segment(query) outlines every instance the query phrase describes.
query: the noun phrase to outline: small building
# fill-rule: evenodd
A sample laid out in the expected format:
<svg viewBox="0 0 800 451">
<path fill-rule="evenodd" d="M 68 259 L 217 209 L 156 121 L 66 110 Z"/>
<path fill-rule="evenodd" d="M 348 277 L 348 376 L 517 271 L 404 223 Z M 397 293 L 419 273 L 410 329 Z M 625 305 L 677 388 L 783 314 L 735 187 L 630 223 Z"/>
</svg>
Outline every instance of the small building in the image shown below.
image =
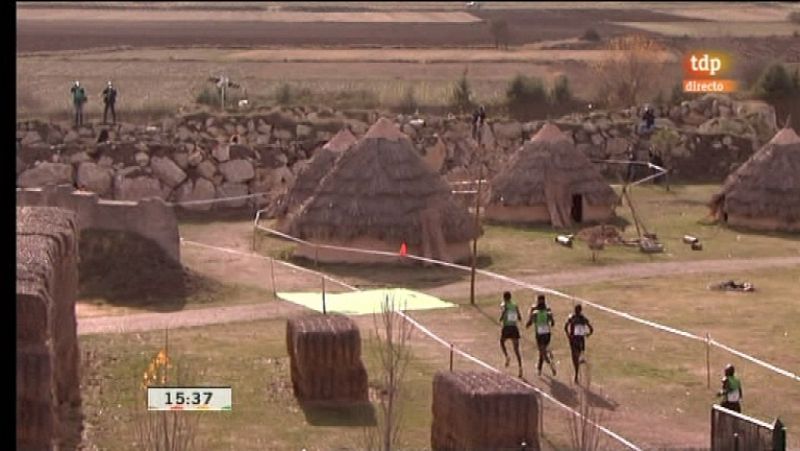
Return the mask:
<svg viewBox="0 0 800 451">
<path fill-rule="evenodd" d="M 294 250 L 295 255 L 327 262 L 395 262 L 395 257 L 320 247 L 315 244 L 384 251 L 397 253 L 404 242 L 408 253 L 451 262 L 468 260 L 470 253 L 469 242 L 481 232 L 467 209 L 457 204 L 445 179 L 429 168 L 409 138 L 386 118 L 380 118 L 358 142 L 338 159 L 329 174 L 324 177 L 313 194 L 287 222 L 285 229 L 289 234 L 310 241 L 311 245 L 300 245 Z"/>
<path fill-rule="evenodd" d="M 511 157 L 501 170 L 491 181 L 491 193 L 485 216 L 491 221 L 505 223 L 550 223 L 555 227 L 569 227 L 577 223 L 606 221 L 614 217 L 614 209 L 620 199 L 587 156 L 577 149 L 569 138 L 554 125 L 547 123 Z"/>
<path fill-rule="evenodd" d="M 784 128 L 737 169 L 728 176 L 722 187 L 721 191 L 713 196 L 710 205 L 713 215 L 719 220 L 728 224 L 758 230 L 799 232 L 800 228 L 800 138 L 792 128 Z"/>
</svg>

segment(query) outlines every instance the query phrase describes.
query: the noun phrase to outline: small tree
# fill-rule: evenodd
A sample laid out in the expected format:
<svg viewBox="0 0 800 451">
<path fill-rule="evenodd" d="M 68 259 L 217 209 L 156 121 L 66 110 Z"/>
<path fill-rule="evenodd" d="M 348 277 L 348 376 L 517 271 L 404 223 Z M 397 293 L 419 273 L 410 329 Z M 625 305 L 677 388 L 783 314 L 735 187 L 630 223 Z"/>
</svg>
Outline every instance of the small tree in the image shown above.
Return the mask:
<svg viewBox="0 0 800 451">
<path fill-rule="evenodd" d="M 506 98 L 509 111 L 512 115 L 519 119 L 528 119 L 535 110 L 540 109 L 548 104 L 548 97 L 543 83 L 541 79 L 534 77 L 529 77 L 519 74 L 512 79 L 506 92 Z"/>
<path fill-rule="evenodd" d="M 622 106 L 626 107 L 636 105 L 644 94 L 656 86 L 659 78 L 662 74 L 663 63 L 660 59 L 663 48 L 657 41 L 641 35 L 632 35 L 612 39 L 607 46 L 609 56 L 592 65 L 594 76 L 598 83 L 598 93 L 605 98 L 609 106 Z"/>
<path fill-rule="evenodd" d="M 568 105 L 575 101 L 570 87 L 568 77 L 561 75 L 554 80 L 554 82 L 550 97 L 553 105 L 558 106 Z"/>
<path fill-rule="evenodd" d="M 602 418 L 602 412 L 592 405 L 589 398 L 591 383 L 590 371 L 587 364 L 582 370 L 585 380 L 585 387 L 577 386 L 578 398 L 578 411 L 582 417 L 575 416 L 572 412 L 566 414 L 569 415 L 571 449 L 578 451 L 595 451 L 599 449 L 600 441 L 602 435 L 600 431 L 594 424 L 599 424 Z"/>
<path fill-rule="evenodd" d="M 794 74 L 790 74 L 782 64 L 777 63 L 771 65 L 763 72 L 756 85 L 755 90 L 756 95 L 765 100 L 776 100 L 796 96 L 800 91 L 800 80 L 796 69 Z"/>
<path fill-rule="evenodd" d="M 282 105 L 287 105 L 291 103 L 292 99 L 292 91 L 290 85 L 287 83 L 283 83 L 277 88 L 275 96 L 277 102 Z"/>
<path fill-rule="evenodd" d="M 390 451 L 398 446 L 401 429 L 402 410 L 399 402 L 405 376 L 406 369 L 410 360 L 410 342 L 413 326 L 395 311 L 400 307 L 396 305 L 393 297 L 386 296 L 383 303 L 381 312 L 373 314 L 374 325 L 378 343 L 377 347 L 379 356 L 383 392 L 379 400 L 379 415 L 377 426 L 366 430 L 365 438 L 367 450 L 377 449 L 383 451 Z"/>
<path fill-rule="evenodd" d="M 510 38 L 510 33 L 507 21 L 504 19 L 497 18 L 491 20 L 489 25 L 491 34 L 492 34 L 495 43 L 495 47 L 499 49 L 502 47 L 508 49 L 509 42 Z"/>
<path fill-rule="evenodd" d="M 465 68 L 461 76 L 453 88 L 451 102 L 452 106 L 461 114 L 471 111 L 475 105 L 473 101 L 473 94 L 467 76 L 468 70 Z"/>
<path fill-rule="evenodd" d="M 400 102 L 399 107 L 400 111 L 404 114 L 412 114 L 418 111 L 418 103 L 415 97 L 414 87 L 412 85 L 408 85 Z"/>
<path fill-rule="evenodd" d="M 598 32 L 593 28 L 588 28 L 583 34 L 580 39 L 586 41 L 593 42 L 597 42 L 601 40 L 601 38 Z"/>
</svg>

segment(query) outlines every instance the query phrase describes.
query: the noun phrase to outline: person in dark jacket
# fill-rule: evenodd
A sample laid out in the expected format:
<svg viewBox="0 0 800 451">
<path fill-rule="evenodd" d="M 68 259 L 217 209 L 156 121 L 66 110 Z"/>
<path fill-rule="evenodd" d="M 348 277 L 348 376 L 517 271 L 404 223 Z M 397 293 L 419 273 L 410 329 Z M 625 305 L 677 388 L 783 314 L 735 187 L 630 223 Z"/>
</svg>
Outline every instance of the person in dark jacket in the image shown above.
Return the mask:
<svg viewBox="0 0 800 451">
<path fill-rule="evenodd" d="M 479 133 L 485 122 L 486 115 L 484 106 L 482 105 L 473 113 L 472 122 L 472 133 L 473 139 L 479 139 Z"/>
<path fill-rule="evenodd" d="M 75 126 L 77 127 L 83 125 L 83 106 L 87 99 L 86 93 L 84 87 L 81 86 L 79 81 L 75 81 L 73 86 L 71 87 L 70 91 L 72 98 L 75 115 Z"/>
<path fill-rule="evenodd" d="M 112 123 L 116 122 L 115 104 L 117 96 L 117 89 L 113 86 L 111 81 L 108 81 L 106 88 L 102 92 L 103 101 L 105 106 L 103 116 L 103 123 L 107 123 L 107 115 L 110 110 L 112 117 Z"/>
</svg>

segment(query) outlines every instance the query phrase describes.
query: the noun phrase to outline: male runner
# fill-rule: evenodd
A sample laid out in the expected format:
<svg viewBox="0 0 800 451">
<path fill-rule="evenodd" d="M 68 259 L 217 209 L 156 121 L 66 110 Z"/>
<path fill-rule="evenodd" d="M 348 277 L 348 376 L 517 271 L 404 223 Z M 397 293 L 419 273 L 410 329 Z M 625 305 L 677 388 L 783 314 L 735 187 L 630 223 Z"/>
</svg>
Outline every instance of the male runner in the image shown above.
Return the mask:
<svg viewBox="0 0 800 451">
<path fill-rule="evenodd" d="M 552 360 L 552 354 L 548 349 L 551 338 L 551 329 L 555 324 L 554 318 L 550 308 L 546 305 L 545 296 L 541 294 L 537 296 L 537 304 L 531 307 L 529 314 L 529 318 L 526 324 L 527 329 L 534 323 L 536 327 L 535 334 L 539 355 L 537 367 L 538 375 L 541 376 L 542 372 L 542 366 L 544 361 L 548 362 L 554 377 L 556 374 L 556 369 Z"/>
<path fill-rule="evenodd" d="M 570 344 L 572 360 L 575 372 L 574 382 L 578 384 L 579 364 L 585 362 L 582 354 L 585 350 L 585 337 L 593 335 L 593 328 L 588 319 L 582 313 L 582 307 L 580 303 L 574 306 L 574 313 L 569 316 L 565 324 L 564 329 Z"/>
<path fill-rule="evenodd" d="M 521 356 L 519 350 L 519 343 L 520 335 L 517 324 L 521 316 L 517 305 L 512 301 L 510 292 L 506 291 L 503 295 L 503 301 L 501 304 L 501 312 L 499 320 L 502 324 L 501 337 L 500 342 L 502 351 L 505 357 L 505 366 L 509 367 L 509 359 L 505 344 L 506 339 L 511 339 L 518 363 L 519 371 L 519 378 L 523 375 L 522 369 Z"/>
</svg>

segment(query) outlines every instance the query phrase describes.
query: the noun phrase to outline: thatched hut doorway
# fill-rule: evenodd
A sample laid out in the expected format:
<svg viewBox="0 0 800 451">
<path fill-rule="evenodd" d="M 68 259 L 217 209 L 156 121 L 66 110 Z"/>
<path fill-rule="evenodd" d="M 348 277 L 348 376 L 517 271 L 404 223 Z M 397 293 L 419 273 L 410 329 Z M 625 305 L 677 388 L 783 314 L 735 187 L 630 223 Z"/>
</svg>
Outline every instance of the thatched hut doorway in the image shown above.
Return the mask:
<svg viewBox="0 0 800 451">
<path fill-rule="evenodd" d="M 583 218 L 583 196 L 579 194 L 573 194 L 572 197 L 571 216 L 574 222 L 578 223 L 582 222 Z"/>
</svg>

